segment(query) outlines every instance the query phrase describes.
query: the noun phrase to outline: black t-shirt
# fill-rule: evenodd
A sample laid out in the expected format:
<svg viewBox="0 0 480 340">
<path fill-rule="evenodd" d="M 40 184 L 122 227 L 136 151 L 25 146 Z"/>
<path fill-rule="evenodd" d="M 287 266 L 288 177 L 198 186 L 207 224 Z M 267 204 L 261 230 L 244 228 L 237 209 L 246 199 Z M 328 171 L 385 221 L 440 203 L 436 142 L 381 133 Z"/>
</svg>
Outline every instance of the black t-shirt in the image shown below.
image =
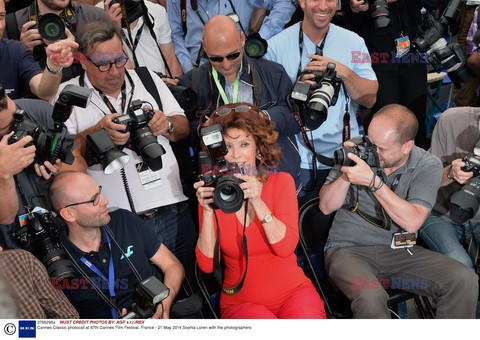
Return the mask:
<svg viewBox="0 0 480 340">
<path fill-rule="evenodd" d="M 83 255 L 102 272 L 105 278 L 109 280 L 110 246 L 113 253 L 115 284 L 115 303 L 120 309 L 125 308 L 129 309 L 134 301 L 135 290 L 139 282 L 125 259 L 123 252 L 128 257 L 143 279 L 156 274 L 155 267 L 150 263 L 149 259 L 154 256 L 160 247 L 161 243 L 151 228 L 138 216 L 126 210 L 120 209 L 110 213 L 111 221 L 108 226 L 113 233 L 115 239 L 122 249 L 123 254 L 113 240 L 108 244 L 105 234 L 102 232 L 102 243 L 98 252 L 85 253 L 68 240 L 66 229 L 61 236 L 62 242 L 80 268 L 101 288 L 106 297 L 110 298 L 108 284 L 103 280 L 92 270 L 87 267 L 80 259 Z M 84 278 L 77 270 L 75 280 L 69 280 L 70 288 L 64 281 L 63 291 L 77 310 L 81 318 L 112 318 L 111 308 L 90 285 L 85 283 Z"/>
<path fill-rule="evenodd" d="M 33 207 L 39 207 L 51 211 L 51 205 L 48 196 L 48 190 L 50 182 L 37 175 L 34 170 L 33 166 L 29 166 L 15 176 L 25 195 L 27 202 L 22 198 L 17 187 L 17 193 L 19 205 L 19 209 L 17 213 L 17 217 L 13 224 L 5 225 L 0 225 L 0 243 L 7 248 L 19 248 L 19 245 L 12 236 L 12 232 L 19 226 L 18 220 L 18 216 L 25 214 L 27 211 L 25 207 L 27 204 Z M 25 110 L 29 117 L 37 123 L 42 131 L 46 131 L 50 128 L 53 128 L 53 121 L 52 116 L 53 106 L 43 100 L 29 99 L 20 99 L 15 101 L 17 108 Z"/>
<path fill-rule="evenodd" d="M 43 72 L 36 61 L 34 59 L 32 53 L 28 50 L 18 41 L 0 38 L 0 82 L 11 99 L 15 99 L 19 98 L 29 90 L 29 82 L 34 76 Z"/>
</svg>

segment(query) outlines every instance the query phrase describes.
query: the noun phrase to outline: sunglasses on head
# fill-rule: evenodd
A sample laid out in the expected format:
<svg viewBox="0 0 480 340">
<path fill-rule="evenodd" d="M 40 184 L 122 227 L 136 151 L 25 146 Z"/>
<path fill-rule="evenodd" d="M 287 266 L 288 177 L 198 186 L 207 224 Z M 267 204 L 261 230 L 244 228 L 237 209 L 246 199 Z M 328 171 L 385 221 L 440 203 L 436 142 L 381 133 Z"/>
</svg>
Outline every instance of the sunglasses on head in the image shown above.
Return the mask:
<svg viewBox="0 0 480 340">
<path fill-rule="evenodd" d="M 226 107 L 220 108 L 214 111 L 213 115 L 221 116 L 226 115 L 232 112 L 233 111 L 240 113 L 243 112 L 247 112 L 252 108 L 249 106 L 244 104 L 233 107 Z"/>
<path fill-rule="evenodd" d="M 236 59 L 240 56 L 241 52 L 237 51 L 239 52 L 234 52 L 230 54 L 225 57 L 221 56 L 216 56 L 208 57 L 209 60 L 216 63 L 220 63 L 223 62 L 224 58 L 228 59 L 228 60 L 232 61 Z"/>
</svg>

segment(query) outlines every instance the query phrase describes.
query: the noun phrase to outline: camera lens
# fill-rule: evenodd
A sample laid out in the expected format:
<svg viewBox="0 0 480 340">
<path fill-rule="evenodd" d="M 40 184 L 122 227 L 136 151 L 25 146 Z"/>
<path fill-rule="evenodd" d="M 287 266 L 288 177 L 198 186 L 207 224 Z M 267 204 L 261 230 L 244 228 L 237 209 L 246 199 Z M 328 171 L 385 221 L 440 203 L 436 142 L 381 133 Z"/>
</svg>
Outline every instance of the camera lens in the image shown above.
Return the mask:
<svg viewBox="0 0 480 340">
<path fill-rule="evenodd" d="M 371 16 L 374 21 L 374 26 L 378 31 L 382 32 L 390 26 L 389 12 L 388 3 L 384 0 L 374 0 L 371 5 L 371 11 L 372 9 Z"/>
<path fill-rule="evenodd" d="M 215 188 L 214 197 L 214 205 L 226 213 L 233 213 L 237 212 L 241 208 L 244 198 L 244 194 L 242 190 L 239 185 L 240 181 L 238 178 L 231 176 L 221 176 L 218 180 Z"/>
<path fill-rule="evenodd" d="M 40 258 L 46 267 L 50 277 L 67 278 L 75 276 L 75 272 L 65 251 L 62 246 L 58 243 L 57 239 L 53 237 L 47 237 L 39 240 L 39 246 Z"/>
<path fill-rule="evenodd" d="M 153 171 L 157 171 L 162 168 L 162 164 L 161 157 L 165 152 L 164 148 L 159 144 L 156 137 L 152 135 L 151 129 L 147 126 L 142 127 L 131 130 L 131 138 L 133 143 L 139 150 L 142 156 L 149 167 Z"/>
<path fill-rule="evenodd" d="M 64 35 L 65 29 L 65 25 L 61 18 L 57 15 L 52 13 L 48 13 L 40 17 L 38 24 L 38 28 L 39 32 L 43 38 L 47 40 L 54 41 L 61 39 Z"/>
<path fill-rule="evenodd" d="M 450 202 L 450 217 L 452 221 L 458 224 L 462 224 L 471 219 L 475 216 L 479 209 L 480 203 L 480 178 L 474 177 L 465 185 L 451 197 Z"/>
<path fill-rule="evenodd" d="M 334 151 L 334 161 L 336 165 L 347 166 L 354 166 L 356 163 L 347 156 L 350 153 L 357 155 L 358 155 L 358 150 L 354 147 L 345 147 L 347 148 L 342 148 L 338 150 Z"/>
</svg>

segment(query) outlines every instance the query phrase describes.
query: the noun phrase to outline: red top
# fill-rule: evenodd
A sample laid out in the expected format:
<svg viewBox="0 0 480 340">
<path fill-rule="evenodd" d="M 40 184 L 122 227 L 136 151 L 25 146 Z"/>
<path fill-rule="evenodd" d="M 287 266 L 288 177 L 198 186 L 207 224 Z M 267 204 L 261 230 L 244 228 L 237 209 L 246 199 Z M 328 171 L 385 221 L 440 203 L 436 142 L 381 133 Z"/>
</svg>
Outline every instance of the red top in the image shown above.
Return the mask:
<svg viewBox="0 0 480 340">
<path fill-rule="evenodd" d="M 239 303 L 248 302 L 264 305 L 268 308 L 278 307 L 292 291 L 303 284 L 310 282 L 296 262 L 296 256 L 294 252 L 299 239 L 298 230 L 298 206 L 293 178 L 288 173 L 278 173 L 269 177 L 262 190 L 261 197 L 274 216 L 286 225 L 286 235 L 282 240 L 272 245 L 269 244 L 259 219 L 264 216 L 256 217 L 246 229 L 249 261 L 245 282 L 241 290 L 235 295 L 231 296 L 221 293 L 220 305 L 222 309 Z M 220 227 L 220 250 L 225 263 L 224 282 L 224 287 L 233 287 L 239 282 L 243 274 L 245 266 L 245 257 L 243 253 L 241 242 L 243 231 L 243 216 L 240 222 L 234 214 L 225 214 L 220 210 L 216 210 Z M 213 272 L 213 259 L 204 255 L 197 246 L 196 253 L 199 267 L 204 272 L 209 273 Z M 200 205 L 199 214 L 201 231 L 203 210 Z"/>
</svg>

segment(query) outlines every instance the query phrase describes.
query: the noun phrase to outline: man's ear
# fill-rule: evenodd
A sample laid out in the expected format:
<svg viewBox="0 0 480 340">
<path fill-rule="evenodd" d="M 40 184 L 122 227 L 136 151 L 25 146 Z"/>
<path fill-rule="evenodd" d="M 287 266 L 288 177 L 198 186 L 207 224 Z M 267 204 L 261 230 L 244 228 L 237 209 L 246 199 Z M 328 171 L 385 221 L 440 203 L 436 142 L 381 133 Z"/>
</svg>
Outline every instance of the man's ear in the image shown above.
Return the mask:
<svg viewBox="0 0 480 340">
<path fill-rule="evenodd" d="M 64 221 L 69 222 L 74 222 L 75 220 L 75 216 L 74 216 L 69 208 L 64 208 L 59 211 L 59 215 L 61 216 Z"/>
<path fill-rule="evenodd" d="M 414 144 L 414 140 L 410 140 L 403 144 L 402 149 L 403 153 L 405 154 L 409 154 L 413 148 Z"/>
</svg>

